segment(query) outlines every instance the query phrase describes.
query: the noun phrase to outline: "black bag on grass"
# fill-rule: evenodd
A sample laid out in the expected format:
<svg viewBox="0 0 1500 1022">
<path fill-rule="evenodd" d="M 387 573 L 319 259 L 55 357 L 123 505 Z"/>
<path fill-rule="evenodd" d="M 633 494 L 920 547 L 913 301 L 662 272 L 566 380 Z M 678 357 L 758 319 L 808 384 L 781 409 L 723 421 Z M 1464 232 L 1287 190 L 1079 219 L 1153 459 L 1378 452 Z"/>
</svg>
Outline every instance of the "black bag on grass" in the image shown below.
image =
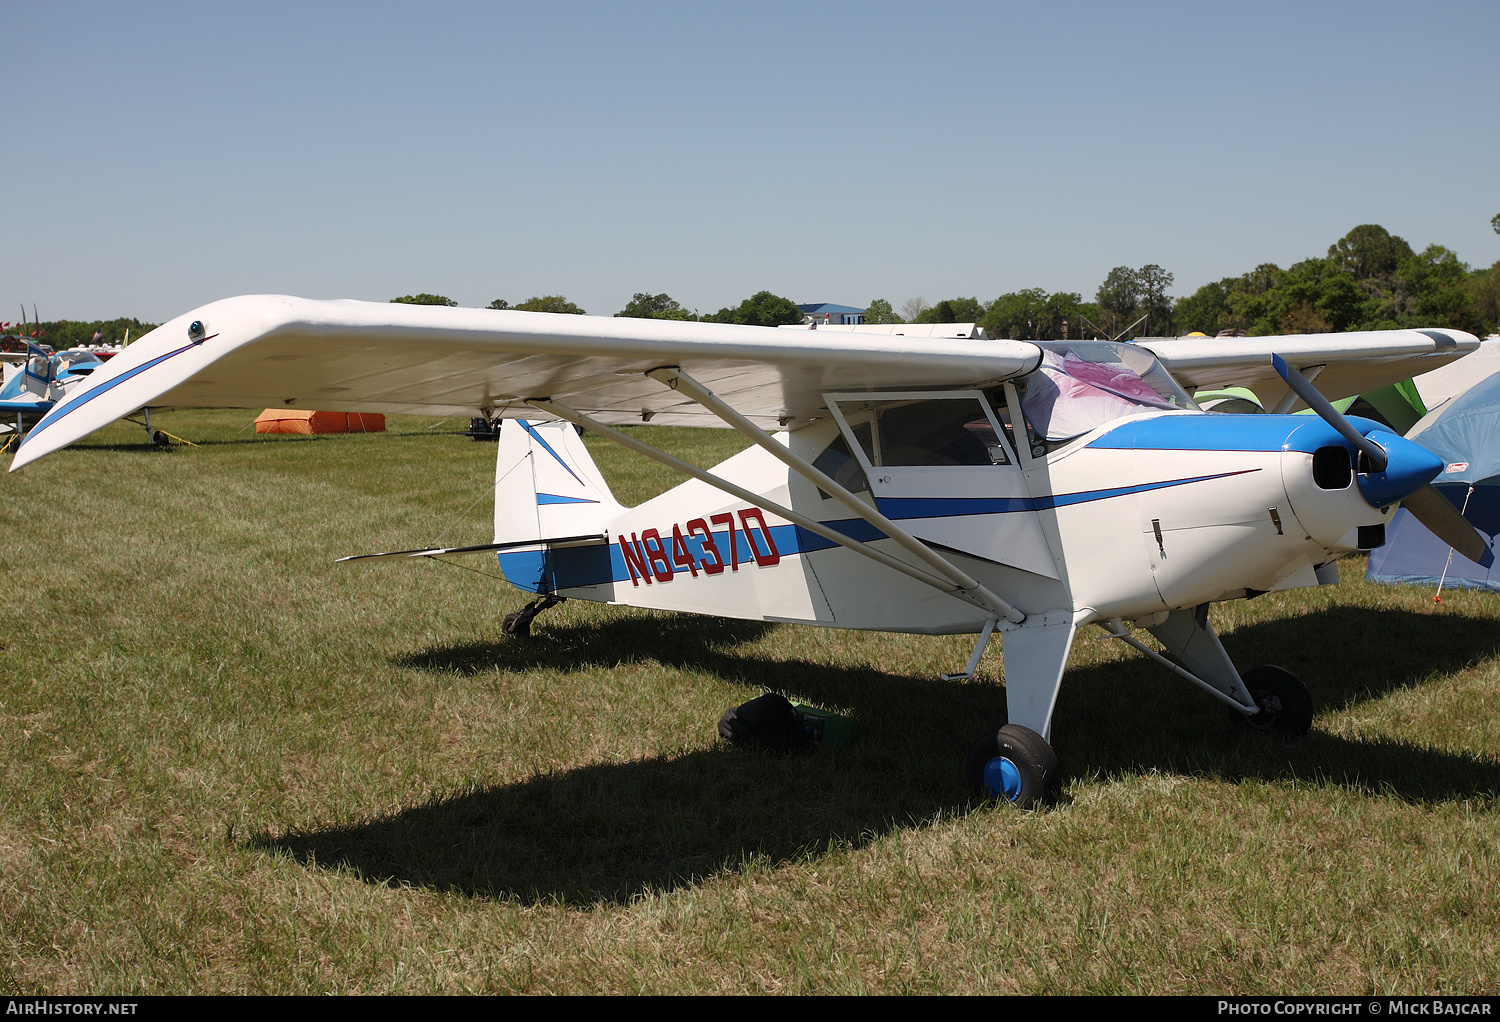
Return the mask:
<svg viewBox="0 0 1500 1022">
<path fill-rule="evenodd" d="M 777 693 L 767 693 L 744 704 L 726 711 L 718 721 L 718 734 L 736 746 L 757 746 L 783 752 L 803 751 L 812 748 L 812 739 L 789 701 Z"/>
</svg>

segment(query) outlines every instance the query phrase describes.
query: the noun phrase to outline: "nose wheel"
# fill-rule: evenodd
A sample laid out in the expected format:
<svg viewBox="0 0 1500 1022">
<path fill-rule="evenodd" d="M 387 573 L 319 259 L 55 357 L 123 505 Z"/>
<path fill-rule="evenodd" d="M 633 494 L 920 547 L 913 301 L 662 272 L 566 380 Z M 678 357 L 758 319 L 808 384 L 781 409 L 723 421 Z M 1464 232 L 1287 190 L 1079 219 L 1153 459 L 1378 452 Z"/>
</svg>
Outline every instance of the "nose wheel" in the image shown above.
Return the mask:
<svg viewBox="0 0 1500 1022">
<path fill-rule="evenodd" d="M 1279 667 L 1266 665 L 1253 668 L 1242 674 L 1242 680 L 1261 709 L 1257 714 L 1247 716 L 1231 709 L 1230 714 L 1249 730 L 1274 734 L 1287 738 L 1303 737 L 1310 731 L 1313 714 L 1313 703 L 1305 684 L 1293 674 Z"/>
<path fill-rule="evenodd" d="M 981 737 L 972 748 L 966 767 L 966 776 L 970 789 L 980 798 L 1005 800 L 1027 809 L 1054 802 L 1060 789 L 1060 770 L 1056 754 L 1045 740 L 1034 731 L 1021 725 L 1007 724 Z"/>
</svg>

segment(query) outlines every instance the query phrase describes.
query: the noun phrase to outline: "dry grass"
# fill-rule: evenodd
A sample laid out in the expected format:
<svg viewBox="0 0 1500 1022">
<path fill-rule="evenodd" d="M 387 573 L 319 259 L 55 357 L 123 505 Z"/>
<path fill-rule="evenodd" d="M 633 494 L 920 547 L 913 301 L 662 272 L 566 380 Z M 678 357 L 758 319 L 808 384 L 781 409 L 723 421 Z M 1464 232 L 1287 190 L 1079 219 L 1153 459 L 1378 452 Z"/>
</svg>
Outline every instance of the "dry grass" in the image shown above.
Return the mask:
<svg viewBox="0 0 1500 1022">
<path fill-rule="evenodd" d="M 1365 586 L 1350 563 L 1344 585 L 1218 607 L 1215 618 L 1240 663 L 1278 662 L 1305 677 L 1320 707 L 1311 739 L 1291 745 L 1239 736 L 1219 706 L 1119 644 L 1086 639 L 1076 648 L 1054 726 L 1068 778 L 1061 806 L 1036 815 L 967 803 L 958 772 L 974 734 L 1005 716 L 1002 687 L 934 681 L 967 655 L 967 640 L 859 634 L 720 621 L 568 603 L 539 618 L 533 643 L 502 641 L 498 619 L 525 600 L 498 580 L 440 565 L 333 566 L 333 556 L 428 543 L 490 487 L 494 452 L 415 419 L 395 419 L 387 436 L 256 440 L 246 413 L 190 412 L 158 424 L 205 445 L 153 453 L 122 426 L 0 481 L 0 724 L 0 988 L 10 992 L 210 993 L 215 992 L 877 992 L 1496 992 L 1499 986 L 1500 597 L 1455 592 L 1438 608 L 1423 591 Z M 853 716 L 854 745 L 798 759 L 738 753 L 715 742 L 716 715 L 767 686 Z M 729 433 L 653 430 L 652 439 L 707 465 L 739 446 Z M 629 503 L 670 481 L 609 448 L 598 459 Z M 491 508 L 483 500 L 445 541 L 486 542 Z"/>
</svg>

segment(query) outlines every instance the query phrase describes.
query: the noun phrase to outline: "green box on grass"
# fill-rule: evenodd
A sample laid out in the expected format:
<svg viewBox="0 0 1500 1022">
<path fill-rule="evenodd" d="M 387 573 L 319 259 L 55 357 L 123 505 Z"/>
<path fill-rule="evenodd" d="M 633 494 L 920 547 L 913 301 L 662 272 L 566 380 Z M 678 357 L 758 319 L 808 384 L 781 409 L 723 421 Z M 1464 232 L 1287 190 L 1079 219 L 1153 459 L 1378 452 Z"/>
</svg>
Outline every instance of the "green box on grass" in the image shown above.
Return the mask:
<svg viewBox="0 0 1500 1022">
<path fill-rule="evenodd" d="M 812 733 L 815 746 L 841 746 L 849 744 L 852 734 L 852 725 L 850 719 L 819 708 L 794 703 L 793 708 L 804 727 Z"/>
</svg>

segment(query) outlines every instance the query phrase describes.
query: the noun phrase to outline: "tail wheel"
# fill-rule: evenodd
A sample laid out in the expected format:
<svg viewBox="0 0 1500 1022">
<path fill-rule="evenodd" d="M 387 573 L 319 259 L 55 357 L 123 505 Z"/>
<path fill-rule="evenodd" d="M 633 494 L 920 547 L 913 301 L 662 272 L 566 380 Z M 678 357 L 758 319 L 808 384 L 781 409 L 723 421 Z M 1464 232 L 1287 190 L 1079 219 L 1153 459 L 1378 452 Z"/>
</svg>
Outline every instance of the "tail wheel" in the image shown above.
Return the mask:
<svg viewBox="0 0 1500 1022">
<path fill-rule="evenodd" d="M 1039 734 L 1021 725 L 1008 724 L 981 737 L 972 748 L 966 767 L 966 776 L 970 788 L 979 797 L 1005 800 L 1027 809 L 1054 802 L 1060 789 L 1060 768 L 1055 752 Z"/>
<path fill-rule="evenodd" d="M 1305 684 L 1293 674 L 1279 667 L 1266 665 L 1253 668 L 1242 675 L 1242 680 L 1261 709 L 1257 714 L 1245 715 L 1231 710 L 1232 715 L 1251 731 L 1272 733 L 1287 738 L 1303 737 L 1310 731 L 1313 715 L 1313 703 Z"/>
</svg>

